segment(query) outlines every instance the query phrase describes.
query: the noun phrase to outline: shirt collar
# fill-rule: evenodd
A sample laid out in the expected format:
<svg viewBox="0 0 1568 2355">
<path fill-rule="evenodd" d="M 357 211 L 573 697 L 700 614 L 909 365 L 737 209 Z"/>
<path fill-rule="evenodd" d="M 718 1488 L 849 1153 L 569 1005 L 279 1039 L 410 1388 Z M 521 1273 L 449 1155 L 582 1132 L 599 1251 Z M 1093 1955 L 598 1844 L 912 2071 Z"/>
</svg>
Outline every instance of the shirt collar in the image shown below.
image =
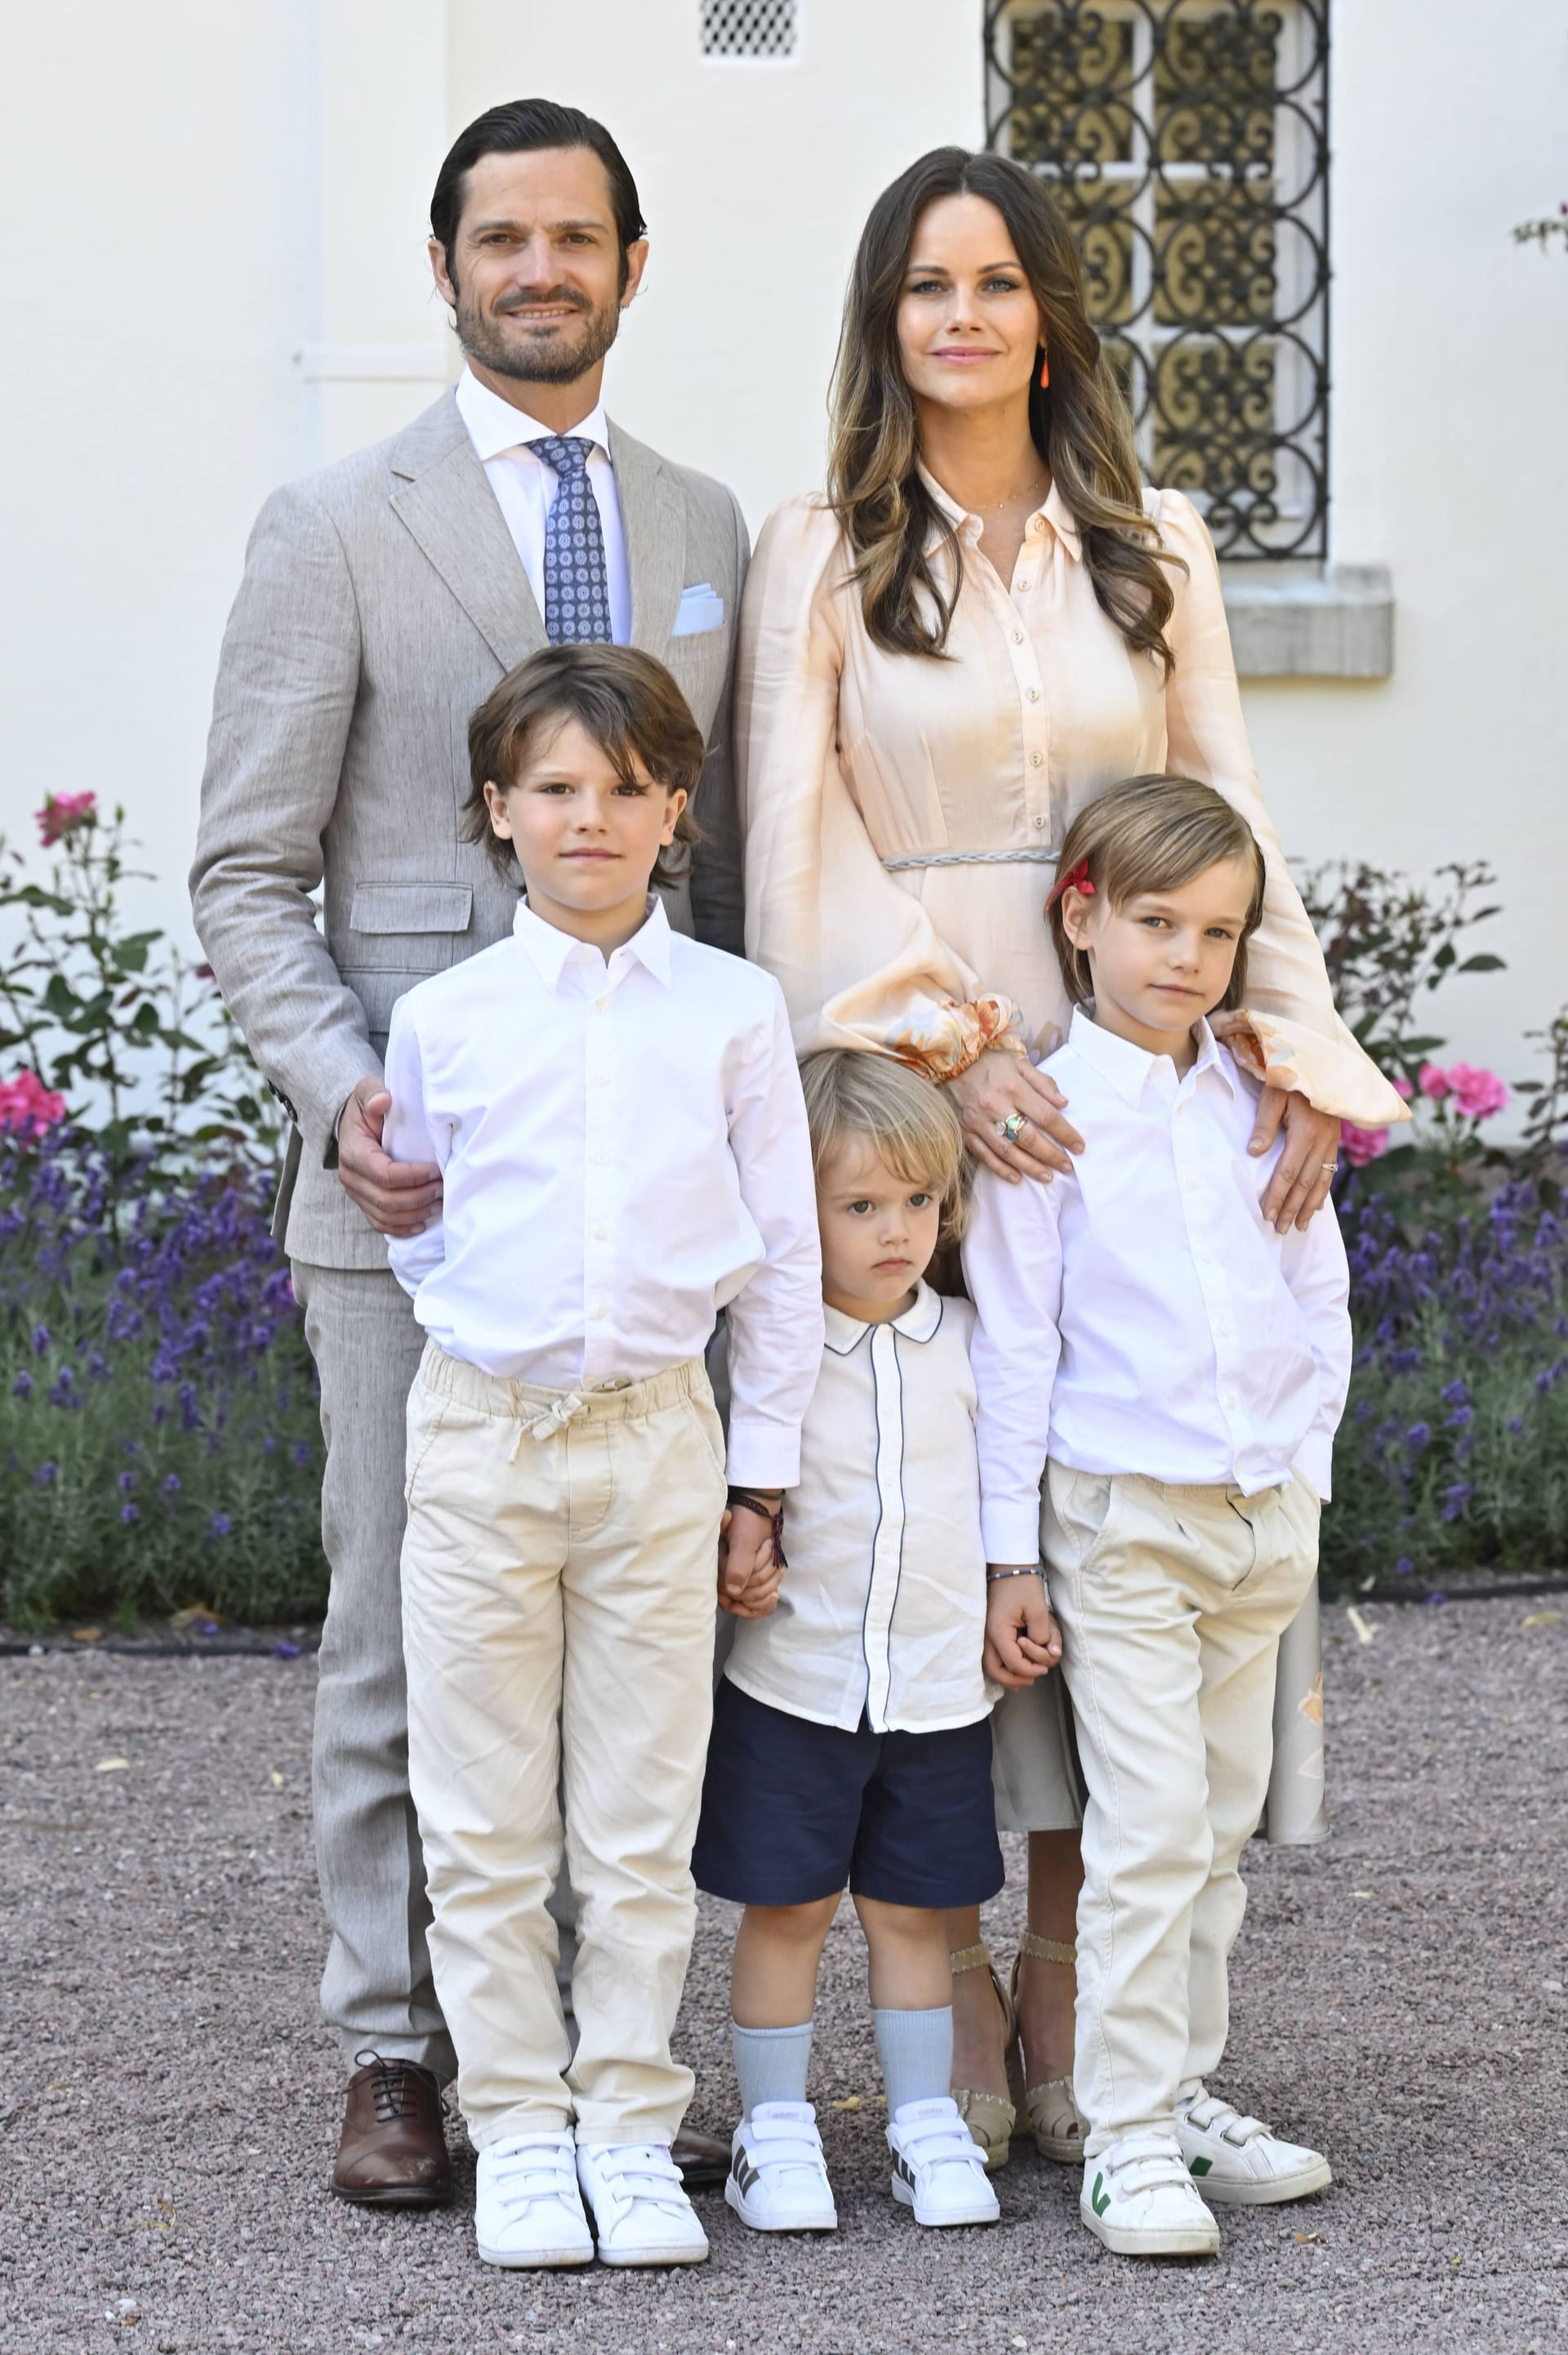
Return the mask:
<svg viewBox="0 0 1568 2355">
<path fill-rule="evenodd" d="M 1079 530 L 1054 477 L 1050 490 L 1035 515 L 1044 518 L 1061 542 L 1065 554 L 1075 562 L 1081 559 L 1081 541 Z M 971 541 L 980 536 L 983 519 L 958 504 L 922 463 L 918 467 L 920 477 L 936 505 L 959 531 L 961 537 Z"/>
<path fill-rule="evenodd" d="M 581 942 L 535 915 L 524 899 L 520 900 L 514 919 L 514 936 L 525 950 L 549 991 L 556 993 L 567 965 L 596 967 L 613 975 L 623 961 L 635 960 L 666 988 L 672 983 L 671 934 L 663 902 L 659 894 L 649 892 L 645 922 L 630 940 L 612 953 L 608 962 L 597 946 Z"/>
<path fill-rule="evenodd" d="M 514 406 L 483 384 L 465 366 L 454 393 L 458 410 L 482 464 L 534 441 L 550 436 L 553 430 Z M 609 454 L 609 427 L 602 401 L 571 431 L 572 436 L 588 440 Z"/>
<path fill-rule="evenodd" d="M 891 1321 L 894 1329 L 912 1341 L 922 1343 L 931 1340 L 942 1322 L 943 1300 L 922 1279 L 917 1283 L 915 1299 L 908 1309 Z M 827 1348 L 836 1355 L 848 1356 L 873 1327 L 867 1322 L 851 1318 L 824 1301 L 823 1311 Z"/>
<path fill-rule="evenodd" d="M 1163 1092 L 1173 1096 L 1179 1085 L 1172 1062 L 1168 1056 L 1156 1056 L 1096 1024 L 1083 1007 L 1074 1008 L 1068 1043 L 1131 1105 L 1139 1103 L 1151 1082 Z M 1195 1082 L 1205 1072 L 1214 1072 L 1233 1094 L 1236 1092 L 1234 1075 L 1205 1018 L 1196 1024 L 1198 1054 L 1189 1077 Z"/>
</svg>

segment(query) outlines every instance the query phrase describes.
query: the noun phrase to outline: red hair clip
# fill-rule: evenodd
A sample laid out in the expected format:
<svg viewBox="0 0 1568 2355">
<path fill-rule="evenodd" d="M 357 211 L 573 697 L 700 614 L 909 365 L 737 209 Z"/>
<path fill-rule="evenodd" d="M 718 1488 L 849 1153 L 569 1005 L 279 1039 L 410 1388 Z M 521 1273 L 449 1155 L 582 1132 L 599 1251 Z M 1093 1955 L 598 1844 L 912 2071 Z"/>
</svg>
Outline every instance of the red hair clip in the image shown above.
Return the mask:
<svg viewBox="0 0 1568 2355">
<path fill-rule="evenodd" d="M 1096 896 L 1096 887 L 1089 877 L 1087 858 L 1080 860 L 1071 871 L 1059 877 L 1048 896 L 1046 905 L 1048 910 L 1058 902 L 1068 889 L 1075 889 L 1085 897 Z"/>
</svg>

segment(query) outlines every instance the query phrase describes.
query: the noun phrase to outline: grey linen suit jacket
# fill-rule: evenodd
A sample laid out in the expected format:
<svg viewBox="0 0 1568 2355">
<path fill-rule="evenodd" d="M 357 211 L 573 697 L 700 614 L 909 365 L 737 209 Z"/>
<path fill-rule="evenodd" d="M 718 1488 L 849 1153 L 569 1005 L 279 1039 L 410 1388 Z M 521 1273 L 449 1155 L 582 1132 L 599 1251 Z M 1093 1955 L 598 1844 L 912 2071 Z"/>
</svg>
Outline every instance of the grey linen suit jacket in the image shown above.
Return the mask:
<svg viewBox="0 0 1568 2355">
<path fill-rule="evenodd" d="M 356 1082 L 379 1072 L 393 1003 L 417 981 L 493 943 L 511 931 L 517 898 L 482 847 L 459 840 L 459 810 L 469 788 L 466 723 L 505 671 L 546 643 L 544 623 L 498 504 L 450 392 L 395 437 L 270 496 L 257 520 L 220 656 L 191 886 L 194 922 L 226 1001 L 293 1125 L 276 1224 L 291 1258 L 338 1268 L 384 1268 L 386 1249 L 335 1176 L 335 1121 Z M 629 553 L 632 642 L 671 668 L 709 747 L 694 811 L 704 834 L 687 879 L 667 894 L 672 922 L 736 954 L 744 953 L 741 864 L 730 737 L 734 645 L 749 543 L 736 500 L 724 485 L 666 461 L 610 424 L 610 452 Z M 683 588 L 707 582 L 724 602 L 722 626 L 673 636 Z"/>
</svg>

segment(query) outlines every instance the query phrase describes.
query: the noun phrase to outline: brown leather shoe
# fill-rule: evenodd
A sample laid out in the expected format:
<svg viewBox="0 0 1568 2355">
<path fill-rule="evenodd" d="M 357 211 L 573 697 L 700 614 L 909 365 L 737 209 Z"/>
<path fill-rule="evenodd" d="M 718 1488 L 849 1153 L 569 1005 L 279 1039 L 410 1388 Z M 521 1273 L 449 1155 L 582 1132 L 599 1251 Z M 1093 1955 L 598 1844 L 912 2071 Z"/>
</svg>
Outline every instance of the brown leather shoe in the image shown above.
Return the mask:
<svg viewBox="0 0 1568 2355">
<path fill-rule="evenodd" d="M 361 2064 L 349 2081 L 343 2129 L 332 2179 L 332 2190 L 345 2200 L 370 2206 L 426 2208 L 448 2203 L 453 2191 L 440 2088 L 434 2073 L 422 2066 L 400 2060 L 385 2061 L 373 2051 L 355 2055 Z"/>
<path fill-rule="evenodd" d="M 671 2147 L 671 2157 L 681 2173 L 686 2191 L 721 2187 L 727 2179 L 731 2163 L 731 2147 L 727 2142 L 715 2137 L 683 2128 L 676 2137 Z"/>
</svg>

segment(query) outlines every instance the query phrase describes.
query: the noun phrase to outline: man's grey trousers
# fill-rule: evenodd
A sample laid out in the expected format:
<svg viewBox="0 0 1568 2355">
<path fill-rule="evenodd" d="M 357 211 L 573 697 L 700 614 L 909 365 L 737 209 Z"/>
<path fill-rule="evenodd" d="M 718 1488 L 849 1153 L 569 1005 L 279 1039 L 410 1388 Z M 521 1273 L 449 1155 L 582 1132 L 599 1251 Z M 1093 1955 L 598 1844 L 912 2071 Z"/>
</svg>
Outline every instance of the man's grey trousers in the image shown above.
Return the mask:
<svg viewBox="0 0 1568 2355">
<path fill-rule="evenodd" d="M 427 1944 L 429 1912 L 417 1819 L 408 1784 L 407 1707 L 400 1604 L 400 1558 L 404 1529 L 406 1406 L 425 1342 L 408 1296 L 390 1272 L 333 1269 L 295 1260 L 291 1272 L 319 1377 L 325 1455 L 322 1536 L 332 1576 L 321 1647 L 312 1772 L 318 1874 L 331 1942 L 321 1989 L 322 2011 L 350 2062 L 362 2048 L 429 2066 L 444 2083 L 455 2073 L 455 2059 L 437 2000 Z M 551 1902 L 561 1928 L 563 1993 L 570 1984 L 572 1912 L 563 1889 Z"/>
</svg>

